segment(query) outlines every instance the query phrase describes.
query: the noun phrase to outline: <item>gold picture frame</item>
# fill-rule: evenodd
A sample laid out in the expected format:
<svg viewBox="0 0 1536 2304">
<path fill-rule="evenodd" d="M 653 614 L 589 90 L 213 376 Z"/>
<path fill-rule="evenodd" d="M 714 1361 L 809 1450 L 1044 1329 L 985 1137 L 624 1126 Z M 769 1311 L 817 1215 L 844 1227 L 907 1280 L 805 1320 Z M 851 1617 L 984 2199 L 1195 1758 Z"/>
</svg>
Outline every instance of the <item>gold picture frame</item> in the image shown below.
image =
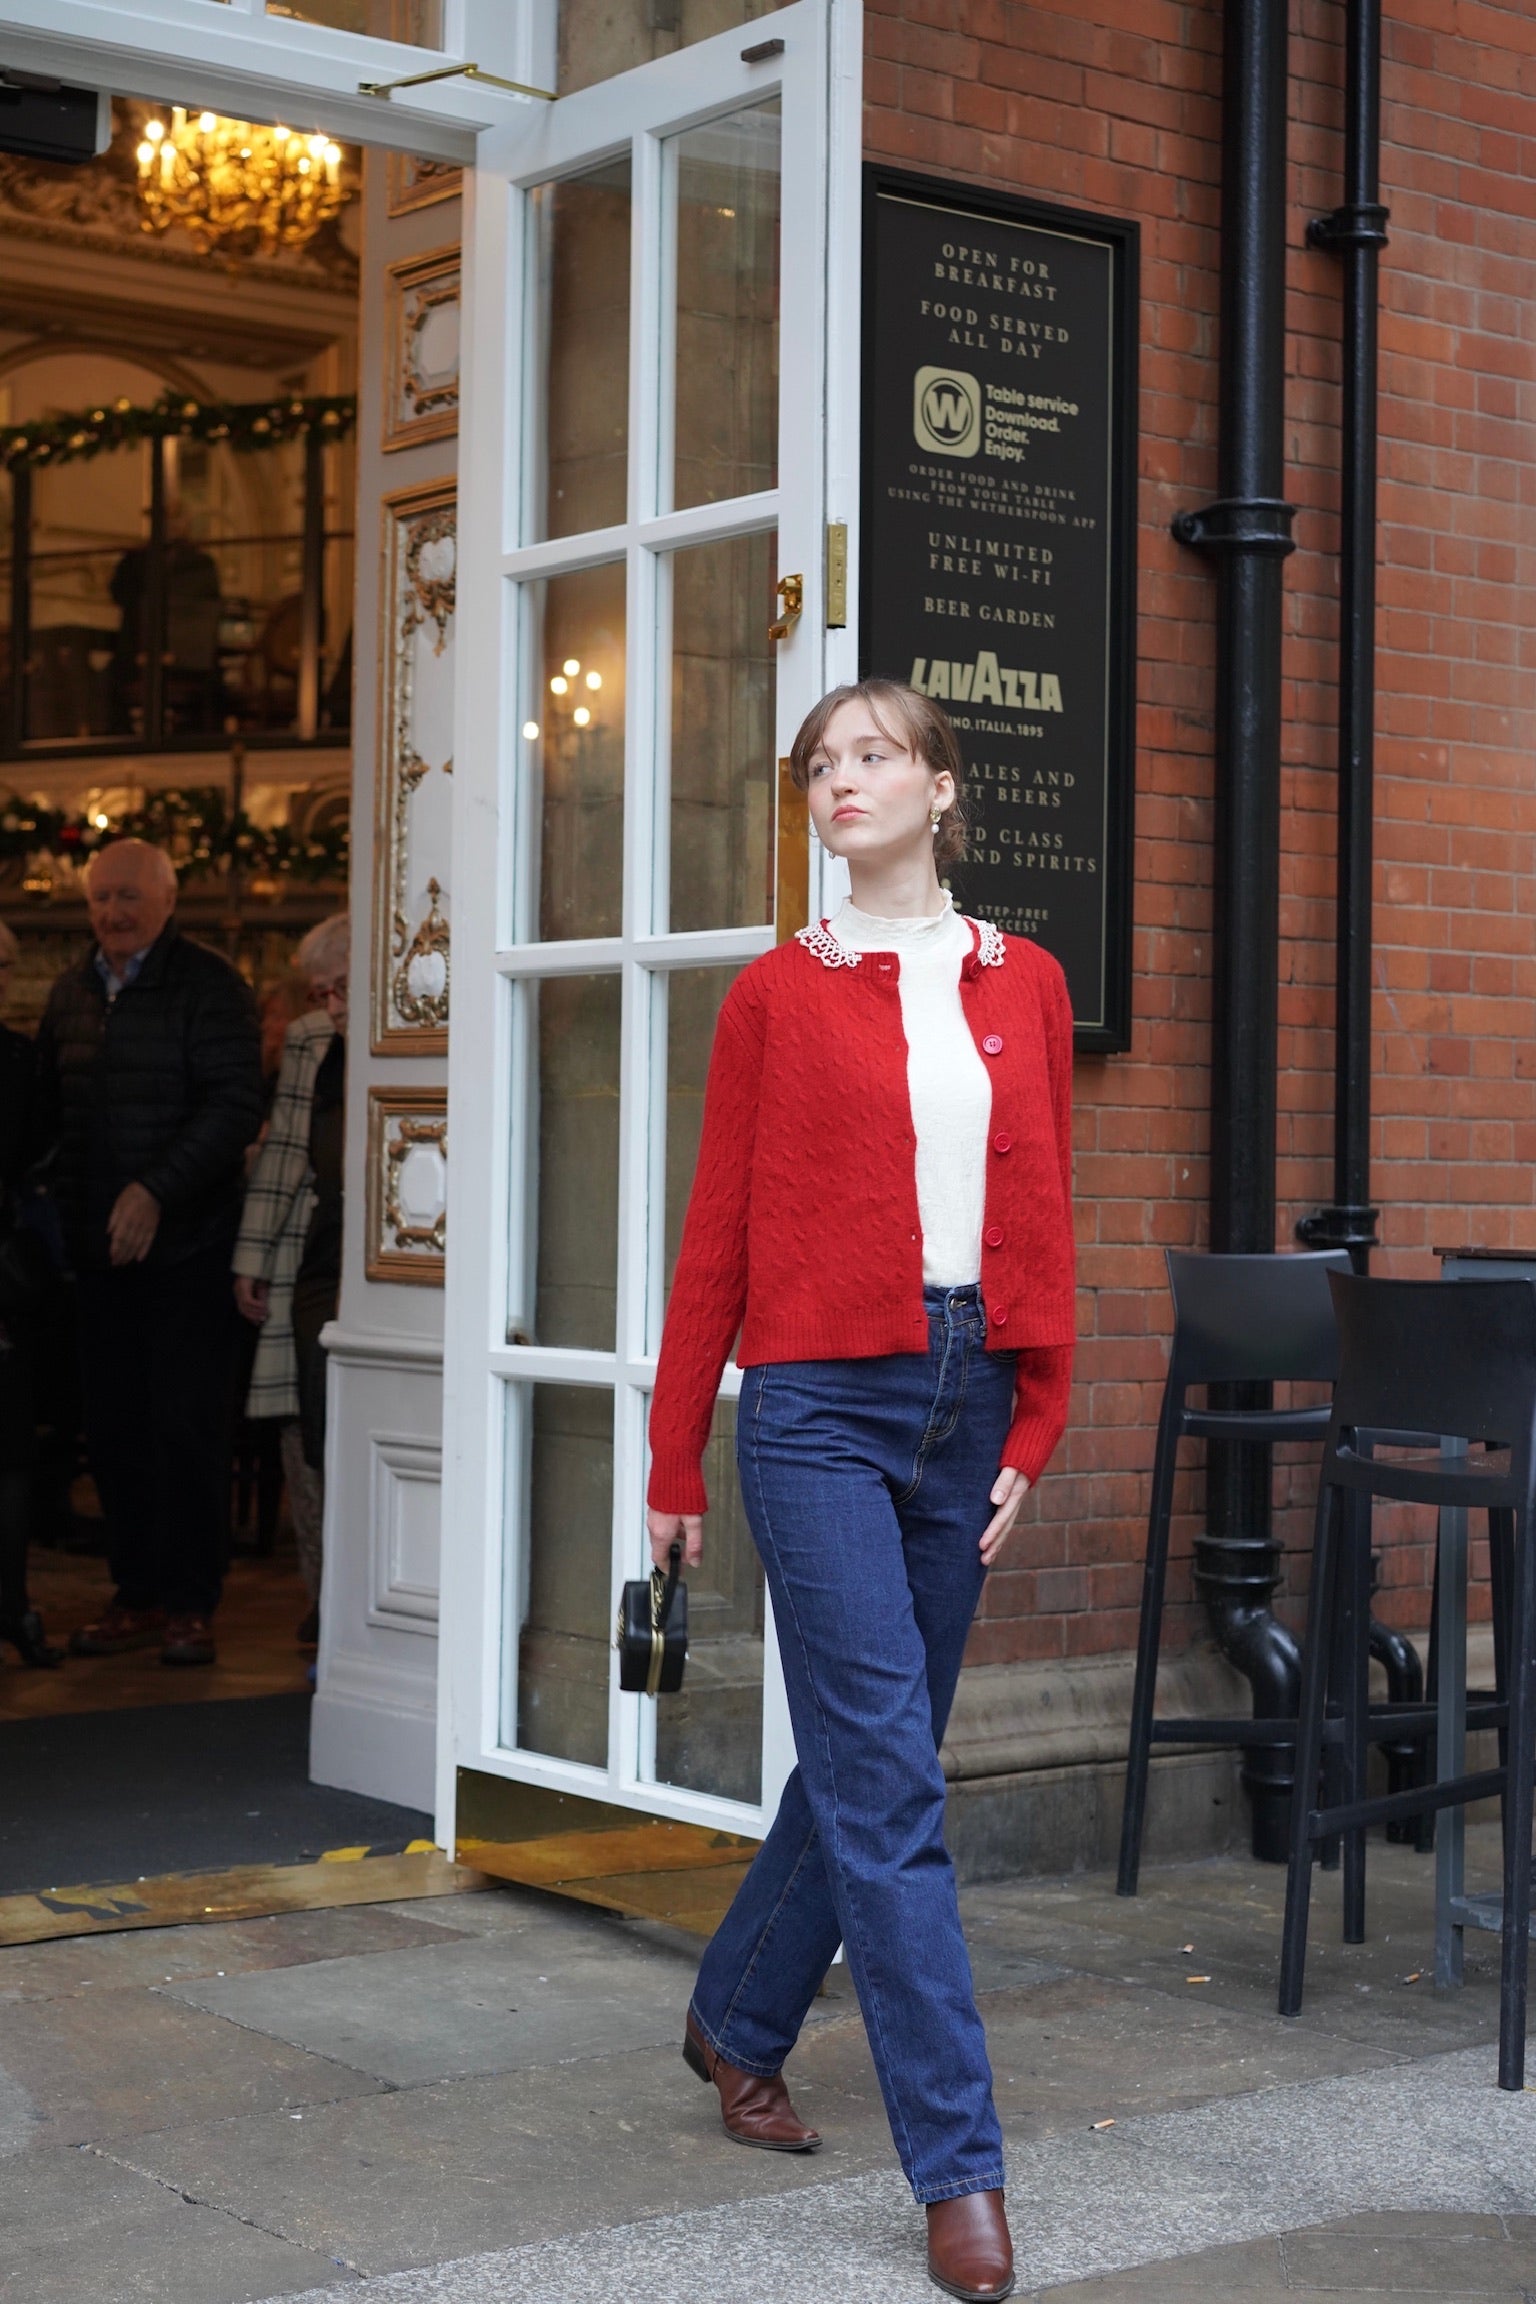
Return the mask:
<svg viewBox="0 0 1536 2304">
<path fill-rule="evenodd" d="M 386 338 L 389 349 L 388 378 L 382 441 L 383 452 L 390 453 L 457 433 L 460 371 L 456 318 L 452 361 L 438 366 L 427 365 L 429 349 L 450 307 L 456 315 L 461 299 L 462 254 L 457 243 L 388 265 L 385 280 Z"/>
<path fill-rule="evenodd" d="M 437 1287 L 444 1285 L 446 1256 L 447 1091 L 443 1087 L 371 1086 L 368 1098 L 367 1190 L 365 1273 L 368 1280 Z M 411 1206 L 407 1197 L 417 1154 L 435 1152 L 445 1176 L 437 1208 Z"/>
<path fill-rule="evenodd" d="M 391 150 L 386 156 L 386 213 L 392 219 L 420 209 L 462 196 L 462 166 Z"/>
</svg>

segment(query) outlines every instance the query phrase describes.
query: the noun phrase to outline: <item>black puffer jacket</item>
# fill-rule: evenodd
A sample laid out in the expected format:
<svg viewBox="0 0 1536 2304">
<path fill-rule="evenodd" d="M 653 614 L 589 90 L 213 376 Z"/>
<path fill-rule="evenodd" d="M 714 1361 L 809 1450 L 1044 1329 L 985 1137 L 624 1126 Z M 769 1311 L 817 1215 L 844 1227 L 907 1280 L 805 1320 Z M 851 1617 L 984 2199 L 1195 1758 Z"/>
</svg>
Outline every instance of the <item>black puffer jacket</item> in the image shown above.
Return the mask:
<svg viewBox="0 0 1536 2304">
<path fill-rule="evenodd" d="M 22 1034 L 0 1024 L 0 1224 L 4 1221 L 5 1196 L 18 1187 L 32 1148 L 35 1054 L 33 1042 Z"/>
<path fill-rule="evenodd" d="M 253 994 L 223 958 L 180 934 L 172 923 L 151 947 L 135 980 L 109 1006 L 93 953 L 58 979 L 51 992 L 37 1042 L 39 1128 L 52 1154 L 50 1177 L 74 1263 L 96 1267 L 108 1262 L 107 1219 L 121 1189 L 135 1180 L 160 1202 L 161 1218 L 148 1261 L 168 1265 L 208 1248 L 233 1244 L 242 1199 L 242 1155 L 259 1130 L 263 1114 L 259 1032 Z"/>
</svg>

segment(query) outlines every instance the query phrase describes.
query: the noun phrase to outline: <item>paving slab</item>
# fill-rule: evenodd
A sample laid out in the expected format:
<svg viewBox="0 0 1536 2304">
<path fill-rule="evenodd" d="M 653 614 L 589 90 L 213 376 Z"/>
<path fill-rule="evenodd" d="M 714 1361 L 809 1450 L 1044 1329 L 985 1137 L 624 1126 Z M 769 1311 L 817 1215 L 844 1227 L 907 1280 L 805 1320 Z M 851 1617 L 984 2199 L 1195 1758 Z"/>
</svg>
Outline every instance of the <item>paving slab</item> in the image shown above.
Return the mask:
<svg viewBox="0 0 1536 2304">
<path fill-rule="evenodd" d="M 1331 2228 L 1285 2236 L 1283 2250 L 1287 2275 L 1293 2288 L 1334 2293 L 1447 2296 L 1464 2294 L 1521 2295 L 1536 2279 L 1536 2251 L 1527 2243 L 1512 2242 L 1501 2233 L 1420 2230 L 1411 2236 L 1362 2230 L 1357 2219 L 1355 2231 L 1346 2234 Z"/>
<path fill-rule="evenodd" d="M 397 1907 L 363 1906 L 278 1915 L 245 1921 L 138 1931 L 0 1948 L 0 2006 L 20 2000 L 47 1999 L 76 1993 L 168 1984 L 181 1980 L 296 1966 L 315 1961 L 444 1942 L 458 1932 L 444 1921 L 424 1921 L 420 1905 L 404 1904 Z"/>
<path fill-rule="evenodd" d="M 1261 2014 L 1274 2012 L 1284 1892 L 1284 1868 L 1215 1860 L 1151 1871 L 1135 1899 L 1116 1897 L 1111 1879 L 1096 1875 L 1061 1883 L 1023 1883 L 971 1889 L 961 1899 L 976 1962 L 993 1946 L 1006 1945 L 1040 1958 L 1054 1950 L 1078 1969 L 1172 1998 Z M 1368 1940 L 1360 1947 L 1339 1942 L 1339 1875 L 1317 1876 L 1302 2024 L 1411 2058 L 1485 2039 L 1496 2022 L 1498 1943 L 1493 1936 L 1466 1933 L 1466 1986 L 1457 1993 L 1437 1993 L 1433 1984 L 1433 1859 L 1408 1848 L 1373 1841 L 1369 1856 Z M 1496 1828 L 1478 1826 L 1469 1831 L 1469 1877 L 1482 1878 L 1497 1862 Z"/>
<path fill-rule="evenodd" d="M 0 2296 L 9 2304 L 144 2304 L 145 2299 L 168 2299 L 177 2304 L 249 2304 L 252 2299 L 285 2296 L 343 2276 L 330 2258 L 241 2223 L 81 2149 L 51 2148 L 8 2161 L 0 2191 Z"/>
<path fill-rule="evenodd" d="M 817 2156 L 744 2151 L 721 2130 L 713 2091 L 698 2086 L 671 2045 L 598 2060 L 473 2078 L 313 2108 L 299 2121 L 268 2115 L 135 2137 L 112 2148 L 124 2165 L 372 2274 L 499 2246 L 760 2198 L 780 2199 L 891 2163 L 889 2133 L 872 2077 L 866 2098 L 844 2096 L 823 2082 L 797 2087 L 797 2102 L 830 2141 Z"/>
<path fill-rule="evenodd" d="M 1234 2012 L 1217 2005 L 1187 2005 L 1092 1976 L 1047 1971 L 1044 1982 L 978 1994 L 992 2062 L 997 2109 L 1010 2141 L 1085 2128 L 1097 2120 L 1172 2109 L 1293 2081 L 1379 2067 L 1397 2061 L 1380 2048 L 1284 2022 L 1270 2012 Z M 788 2070 L 796 2098 L 810 2081 L 878 2103 L 878 2086 L 857 2005 L 825 2004 L 821 2021 L 807 2028 Z"/>
<path fill-rule="evenodd" d="M 1482 2050 L 1256 2094 L 1016 2148 L 1009 2153 L 1009 2185 L 1022 2287 L 1027 2294 L 1160 2262 L 1182 2273 L 1200 2251 L 1292 2232 L 1326 2214 L 1355 2216 L 1373 2207 L 1524 2216 L 1536 2212 L 1536 2102 L 1495 2088 L 1491 2052 Z M 772 2297 L 777 2304 L 917 2304 L 933 2294 L 921 2264 L 921 2220 L 899 2180 L 884 2172 L 815 2181 L 731 2205 L 622 2223 L 557 2240 L 402 2271 L 373 2282 L 373 2304 L 522 2304 L 557 2296 L 566 2304 L 628 2304 L 635 2295 L 667 2295 L 670 2304 L 721 2304 Z M 1216 2294 L 1221 2290 L 1167 2285 L 1164 2296 Z M 342 2304 L 343 2290 L 332 2289 L 305 2304 Z"/>
<path fill-rule="evenodd" d="M 1239 2295 L 1245 2304 L 1266 2304 L 1297 2295 L 1422 2298 L 1445 2304 L 1486 2297 L 1523 2298 L 1536 2288 L 1536 2257 L 1527 2236 L 1509 2228 L 1520 2220 L 1490 2216 L 1376 2212 L 1254 2242 L 1203 2250 L 1174 2261 L 1139 2266 L 1129 2273 L 1035 2291 L 1020 2304 L 1201 2304 Z"/>
<path fill-rule="evenodd" d="M 577 1926 L 569 1910 L 530 1915 L 524 1927 L 424 1948 L 333 1960 L 293 1969 L 183 1982 L 162 1989 L 185 2003 L 402 2087 L 448 2078 L 553 2064 L 679 2040 L 692 1970 L 675 1959 L 668 1964 L 601 1923 Z"/>
<path fill-rule="evenodd" d="M 73 1996 L 0 2008 L 0 2071 L 30 2099 L 38 2115 L 38 2141 L 48 2144 L 92 2142 L 158 2127 L 224 2121 L 250 2112 L 297 2107 L 379 2089 L 373 2077 L 267 2038 L 153 1993 Z"/>
</svg>

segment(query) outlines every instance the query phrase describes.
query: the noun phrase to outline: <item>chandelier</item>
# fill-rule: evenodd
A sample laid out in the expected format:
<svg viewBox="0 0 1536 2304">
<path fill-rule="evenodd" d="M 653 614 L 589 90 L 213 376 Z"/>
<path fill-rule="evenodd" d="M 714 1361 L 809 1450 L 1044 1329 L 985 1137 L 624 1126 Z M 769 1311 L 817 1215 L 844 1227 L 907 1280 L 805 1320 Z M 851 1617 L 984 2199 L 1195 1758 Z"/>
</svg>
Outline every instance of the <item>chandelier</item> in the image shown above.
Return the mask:
<svg viewBox="0 0 1536 2304">
<path fill-rule="evenodd" d="M 183 226 L 202 252 L 238 258 L 304 247 L 344 204 L 350 193 L 340 180 L 342 149 L 323 134 L 304 136 L 282 126 L 266 127 L 175 107 L 168 126 L 159 118 L 149 119 L 136 152 L 144 230 L 163 231 L 172 224 Z"/>
</svg>

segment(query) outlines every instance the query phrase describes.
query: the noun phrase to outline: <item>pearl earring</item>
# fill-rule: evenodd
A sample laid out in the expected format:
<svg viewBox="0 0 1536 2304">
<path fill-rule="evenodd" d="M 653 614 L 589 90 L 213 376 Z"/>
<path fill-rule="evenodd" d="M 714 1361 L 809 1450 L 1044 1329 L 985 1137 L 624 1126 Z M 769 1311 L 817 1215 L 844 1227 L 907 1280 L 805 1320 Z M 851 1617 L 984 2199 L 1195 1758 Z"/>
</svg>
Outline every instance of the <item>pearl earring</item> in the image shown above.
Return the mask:
<svg viewBox="0 0 1536 2304">
<path fill-rule="evenodd" d="M 931 825 L 931 832 L 936 836 L 942 821 L 942 811 L 936 808 L 932 812 L 930 821 Z"/>
</svg>

